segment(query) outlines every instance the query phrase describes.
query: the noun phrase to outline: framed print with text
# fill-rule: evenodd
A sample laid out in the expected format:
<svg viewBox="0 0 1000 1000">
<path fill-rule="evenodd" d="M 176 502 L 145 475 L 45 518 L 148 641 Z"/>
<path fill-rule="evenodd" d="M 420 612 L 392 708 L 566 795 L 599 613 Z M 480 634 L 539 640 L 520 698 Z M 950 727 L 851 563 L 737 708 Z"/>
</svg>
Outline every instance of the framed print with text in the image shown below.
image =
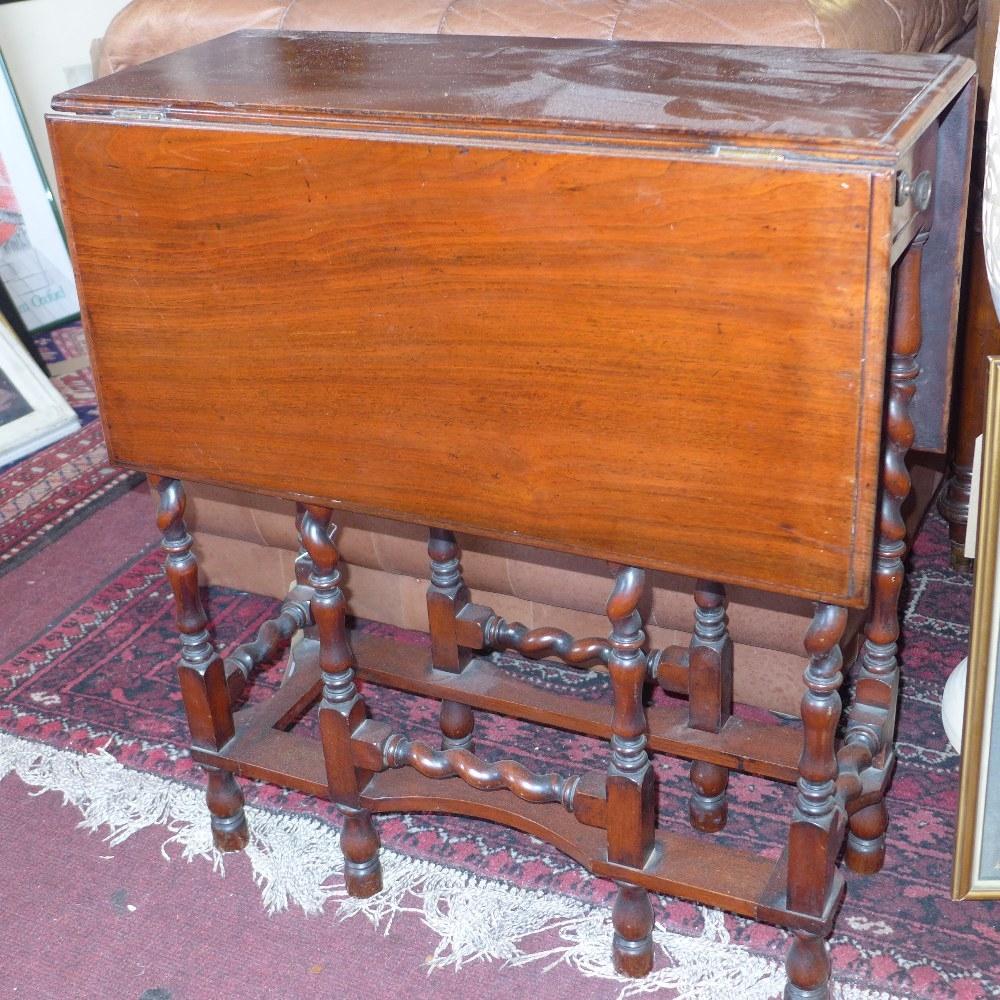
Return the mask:
<svg viewBox="0 0 1000 1000">
<path fill-rule="evenodd" d="M 65 239 L 51 192 L 18 102 L 10 75 L 0 52 L 0 279 L 28 333 L 36 333 L 74 320 L 80 312 L 73 274 Z"/>
</svg>

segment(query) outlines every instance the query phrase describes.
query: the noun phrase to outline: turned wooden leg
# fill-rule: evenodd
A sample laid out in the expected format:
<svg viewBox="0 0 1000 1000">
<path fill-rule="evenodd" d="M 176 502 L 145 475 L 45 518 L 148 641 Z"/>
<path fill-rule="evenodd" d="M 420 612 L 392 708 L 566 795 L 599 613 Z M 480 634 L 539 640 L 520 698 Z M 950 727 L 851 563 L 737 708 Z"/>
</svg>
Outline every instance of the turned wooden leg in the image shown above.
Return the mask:
<svg viewBox="0 0 1000 1000">
<path fill-rule="evenodd" d="M 912 245 L 896 267 L 888 399 L 885 423 L 882 479 L 871 610 L 866 629 L 855 700 L 844 742 L 864 746 L 871 754 L 874 767 L 891 768 L 899 679 L 898 644 L 899 632 L 899 600 L 905 573 L 903 560 L 907 549 L 905 523 L 900 510 L 910 491 L 910 478 L 905 459 L 915 432 L 908 412 L 919 370 L 915 359 L 921 343 L 920 300 L 921 245 Z M 852 870 L 866 874 L 877 872 L 883 865 L 885 850 L 885 832 L 889 818 L 881 799 L 852 813 L 845 859 Z"/>
<path fill-rule="evenodd" d="M 642 595 L 645 579 L 644 571 L 634 568 L 619 570 L 607 610 L 612 626 L 608 664 L 614 698 L 610 760 L 607 781 L 607 831 L 609 860 L 640 869 L 646 864 L 654 845 L 655 809 L 654 775 L 647 751 L 647 723 L 642 697 L 646 671 L 646 658 L 641 648 L 645 638 L 637 605 Z M 653 966 L 653 914 L 646 890 L 620 881 L 613 911 L 613 963 L 619 973 L 633 977 L 645 976 Z"/>
<path fill-rule="evenodd" d="M 369 812 L 341 805 L 340 810 L 344 817 L 344 825 L 341 835 L 341 846 L 345 859 L 345 879 L 349 893 L 356 898 L 369 898 L 382 890 L 382 875 L 379 855 L 380 839 Z"/>
<path fill-rule="evenodd" d="M 339 555 L 333 540 L 336 528 L 331 523 L 331 511 L 321 506 L 305 505 L 299 525 L 301 539 L 312 565 L 308 580 L 313 592 L 310 604 L 319 641 L 323 694 L 319 710 L 319 723 L 330 795 L 344 817 L 341 844 L 345 859 L 345 879 L 348 892 L 358 898 L 366 898 L 382 890 L 382 879 L 379 858 L 380 841 L 370 813 L 361 807 L 360 793 L 371 774 L 354 767 L 351 746 L 352 735 L 367 717 L 366 707 L 354 684 L 354 661 L 346 630 L 346 600 L 340 586 Z"/>
<path fill-rule="evenodd" d="M 727 818 L 727 790 L 730 770 L 721 766 L 702 761 L 694 761 L 691 765 L 689 775 L 694 791 L 689 800 L 689 815 L 692 825 L 697 829 L 707 832 L 716 832 L 724 828 Z"/>
<path fill-rule="evenodd" d="M 454 701 L 442 700 L 440 714 L 440 727 L 442 734 L 441 749 L 462 749 L 472 751 L 474 747 L 473 733 L 475 722 L 473 710 L 468 706 Z"/>
<path fill-rule="evenodd" d="M 654 924 L 653 910 L 647 890 L 624 882 L 619 882 L 612 913 L 614 930 L 613 951 L 613 965 L 618 973 L 635 978 L 643 977 L 651 971 L 653 964 L 652 932 Z"/>
<path fill-rule="evenodd" d="M 835 796 L 838 768 L 835 750 L 835 735 L 841 712 L 842 657 L 839 643 L 847 622 L 847 610 L 830 605 L 818 604 L 805 644 L 810 659 L 804 675 L 807 690 L 802 700 L 803 748 L 799 763 L 796 806 L 789 835 L 787 900 L 790 910 L 819 917 L 826 912 L 839 848 L 844 836 L 845 815 Z M 826 1000 L 829 996 L 829 962 L 825 939 L 813 933 L 795 932 L 786 963 L 788 982 L 785 992 L 786 1000 Z"/>
<path fill-rule="evenodd" d="M 427 594 L 428 617 L 431 646 L 432 665 L 437 669 L 460 674 L 474 653 L 460 644 L 457 629 L 457 615 L 470 601 L 470 595 L 462 577 L 460 561 L 460 550 L 453 532 L 444 529 L 430 528 L 428 550 L 431 569 L 431 579 Z M 443 749 L 473 749 L 474 714 L 471 708 L 460 703 L 444 700 L 441 706 L 440 722 Z"/>
<path fill-rule="evenodd" d="M 794 932 L 786 962 L 786 969 L 788 980 L 784 993 L 785 1000 L 827 1000 L 831 997 L 830 986 L 831 965 L 828 948 L 824 938 L 805 932 Z"/>
<path fill-rule="evenodd" d="M 193 542 L 184 522 L 186 499 L 181 482 L 172 478 L 149 476 L 150 485 L 159 495 L 157 521 L 166 555 L 165 569 L 174 597 L 177 627 L 181 637 L 181 662 L 177 671 L 193 745 L 209 750 L 221 750 L 236 732 L 225 666 L 209 636 L 207 618 L 199 596 L 197 563 L 192 550 Z M 222 851 L 236 851 L 246 846 L 249 836 L 243 808 L 243 797 L 235 778 L 228 772 L 206 767 L 208 778 L 207 799 L 215 845 Z"/>
<path fill-rule="evenodd" d="M 725 588 L 721 584 L 699 580 L 695 590 L 695 627 L 689 650 L 688 690 L 689 700 L 689 727 L 709 732 L 718 732 L 731 716 L 733 704 L 733 646 L 728 632 L 725 610 Z M 695 828 L 708 832 L 717 832 L 725 826 L 727 815 L 726 791 L 729 778 L 728 768 L 703 761 L 693 761 L 689 776 L 695 791 L 689 802 L 690 821 Z"/>
<path fill-rule="evenodd" d="M 208 779 L 207 802 L 211 817 L 211 824 L 215 846 L 221 851 L 230 852 L 242 850 L 248 843 L 249 835 L 244 810 L 244 796 L 232 772 L 204 766 Z"/>
<path fill-rule="evenodd" d="M 845 855 L 845 859 L 850 868 L 858 874 L 874 874 L 881 870 L 885 859 L 885 834 L 888 824 L 888 813 L 883 799 L 873 804 L 857 811 L 850 816 L 850 827 Z"/>
</svg>

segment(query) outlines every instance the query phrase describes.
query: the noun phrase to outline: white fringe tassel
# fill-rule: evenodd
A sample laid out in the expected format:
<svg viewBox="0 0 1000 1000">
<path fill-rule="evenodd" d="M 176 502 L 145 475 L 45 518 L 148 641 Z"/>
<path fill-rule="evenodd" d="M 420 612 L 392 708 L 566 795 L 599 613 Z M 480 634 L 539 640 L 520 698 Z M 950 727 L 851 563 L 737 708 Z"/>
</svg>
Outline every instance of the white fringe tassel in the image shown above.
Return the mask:
<svg viewBox="0 0 1000 1000">
<path fill-rule="evenodd" d="M 783 965 L 731 943 L 720 912 L 703 908 L 704 929 L 698 938 L 656 928 L 653 938 L 660 951 L 653 974 L 639 981 L 617 977 L 610 960 L 611 913 L 560 895 L 530 891 L 382 849 L 383 893 L 361 901 L 347 896 L 342 877 L 343 860 L 334 831 L 321 821 L 290 813 L 278 813 L 247 806 L 251 838 L 246 851 L 269 915 L 297 904 L 307 913 L 318 913 L 333 899 L 341 919 L 361 914 L 388 934 L 397 913 L 416 913 L 441 939 L 427 970 L 456 969 L 473 961 L 496 960 L 516 966 L 543 961 L 547 970 L 563 962 L 583 976 L 617 981 L 619 1000 L 665 990 L 673 991 L 678 1000 L 769 1000 L 781 996 L 784 980 Z M 185 860 L 204 859 L 224 875 L 223 856 L 213 846 L 203 790 L 124 767 L 107 750 L 85 756 L 0 733 L 0 780 L 13 772 L 37 792 L 55 791 L 82 813 L 81 827 L 93 833 L 107 826 L 106 841 L 115 847 L 147 827 L 162 826 L 171 832 L 162 849 L 177 844 Z M 895 995 L 845 986 L 839 990 L 840 1000 L 906 1000 Z M 537 940 L 547 934 L 548 946 Z M 553 933 L 560 944 L 551 946 Z"/>
</svg>

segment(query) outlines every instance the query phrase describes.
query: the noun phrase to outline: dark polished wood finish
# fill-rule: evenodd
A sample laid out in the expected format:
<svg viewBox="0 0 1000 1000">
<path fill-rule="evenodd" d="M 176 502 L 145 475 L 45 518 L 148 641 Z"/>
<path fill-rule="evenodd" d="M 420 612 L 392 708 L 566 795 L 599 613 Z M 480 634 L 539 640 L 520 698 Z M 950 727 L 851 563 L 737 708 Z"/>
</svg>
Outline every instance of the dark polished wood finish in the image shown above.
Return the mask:
<svg viewBox="0 0 1000 1000">
<path fill-rule="evenodd" d="M 381 869 L 378 856 L 380 842 L 369 813 L 361 804 L 361 792 L 371 773 L 352 765 L 351 740 L 366 717 L 366 707 L 354 684 L 354 661 L 345 626 L 346 600 L 340 586 L 339 555 L 333 540 L 336 530 L 330 509 L 315 505 L 306 505 L 299 519 L 300 540 L 312 563 L 309 581 L 312 591 L 310 604 L 318 635 L 320 666 L 323 682 L 319 719 L 330 797 L 339 807 L 344 817 L 341 844 L 345 859 L 345 877 L 350 894 L 363 898 L 373 895 L 382 889 Z"/>
<path fill-rule="evenodd" d="M 689 726 L 709 732 L 719 732 L 733 714 L 733 644 L 728 634 L 725 610 L 725 587 L 708 581 L 698 581 L 695 590 L 695 622 L 688 659 Z M 689 813 L 693 826 L 707 832 L 716 832 L 725 826 L 727 811 L 725 794 L 728 783 L 728 769 L 705 761 L 694 761 L 689 774 L 695 790 L 689 804 Z"/>
<path fill-rule="evenodd" d="M 199 595 L 197 562 L 192 551 L 193 540 L 184 522 L 185 496 L 181 482 L 166 477 L 150 476 L 150 485 L 159 495 L 157 523 L 162 536 L 162 548 L 166 554 L 165 571 L 173 593 L 176 612 L 176 623 L 181 643 L 181 661 L 178 668 L 179 680 L 193 746 L 219 751 L 231 741 L 236 731 L 225 665 L 215 649 L 208 631 L 208 621 Z M 249 838 L 242 793 L 231 772 L 207 766 L 208 780 L 207 797 L 214 843 L 221 851 L 237 851 L 245 847 Z"/>
<path fill-rule="evenodd" d="M 846 609 L 819 604 L 805 642 L 811 660 L 805 672 L 806 693 L 802 700 L 803 747 L 799 765 L 798 793 L 788 843 L 787 903 L 793 911 L 821 915 L 826 911 L 834 877 L 834 868 L 844 832 L 844 811 L 836 796 L 837 762 L 835 736 L 841 713 L 839 690 L 842 683 L 840 641 L 848 619 Z M 816 995 L 815 991 L 825 987 L 829 976 L 829 961 L 822 936 L 799 933 L 793 939 L 787 962 L 786 1000 L 805 1000 Z"/>
<path fill-rule="evenodd" d="M 608 824 L 607 861 L 638 869 L 645 867 L 653 850 L 655 837 L 655 777 L 647 750 L 647 720 L 642 698 L 647 672 L 642 620 L 637 608 L 643 594 L 645 575 L 639 568 L 622 568 L 617 574 L 614 588 L 607 605 L 607 614 L 612 626 L 608 667 L 613 693 L 611 752 L 607 782 Z M 614 926 L 613 958 L 616 971 L 631 976 L 643 976 L 651 970 L 653 961 L 652 934 L 653 914 L 646 890 L 626 882 L 620 882 L 612 913 Z"/>
<path fill-rule="evenodd" d="M 896 648 L 908 448 L 943 448 L 971 105 L 970 65 L 949 57 L 484 38 L 285 34 L 242 32 L 60 96 L 50 126 L 109 444 L 117 461 L 152 473 L 183 645 L 181 680 L 196 760 L 206 767 L 216 843 L 231 849 L 247 841 L 236 776 L 272 781 L 337 803 L 348 892 L 363 898 L 382 888 L 376 813 L 406 810 L 452 812 L 501 822 L 551 842 L 596 874 L 615 881 L 613 956 L 618 971 L 640 977 L 653 966 L 651 891 L 671 893 L 789 928 L 788 999 L 819 1000 L 830 995 L 827 940 L 844 887 L 838 851 L 860 872 L 881 865 L 899 672 Z M 297 580 L 277 616 L 223 662 L 207 637 L 179 475 L 282 495 L 299 502 Z M 462 577 L 457 528 L 612 560 L 608 637 L 576 637 L 559 627 L 528 627 L 474 603 Z M 429 526 L 428 650 L 365 634 L 350 645 L 333 517 L 340 507 L 409 518 Z M 816 599 L 800 725 L 749 723 L 733 714 L 733 647 L 725 621 L 725 584 L 742 583 Z M 539 769 L 479 755 L 472 743 L 476 708 L 601 737 L 610 743 L 606 770 Z M 705 835 L 724 826 L 730 771 L 797 785 L 786 851 L 775 861 L 726 848 Z M 646 568 L 674 569 L 695 580 L 691 644 L 647 650 L 642 617 Z M 440 748 L 369 718 L 356 678 L 441 699 Z M 498 649 L 607 673 L 608 698 L 586 702 L 547 691 L 488 655 Z M 690 836 L 656 829 L 654 751 L 691 760 Z M 849 608 L 865 607 L 874 591 L 857 699 L 839 744 L 841 643 Z M 281 689 L 265 703 L 232 709 L 256 669 L 281 658 L 295 630 L 304 631 Z M 317 705 L 319 742 L 293 727 Z M 649 683 L 670 696 L 647 708 Z"/>
<path fill-rule="evenodd" d="M 867 601 L 888 304 L 884 275 L 919 216 L 912 197 L 895 206 L 896 169 L 968 79 L 967 64 L 946 58 L 742 51 L 709 47 L 455 38 L 438 47 L 424 38 L 385 36 L 372 60 L 356 36 L 250 34 L 190 49 L 182 69 L 168 57 L 57 99 L 50 126 L 66 172 L 60 179 L 102 382 L 115 388 L 101 397 L 115 460 L 123 464 L 280 494 L 387 515 L 860 607 Z M 230 420 L 217 400 L 253 398 L 267 356 L 268 405 Z M 642 475 L 625 491 L 617 473 L 619 441 L 643 456 Z M 323 420 L 303 421 L 301 399 L 323 399 Z M 641 407 L 607 407 L 603 401 L 636 394 Z M 204 259 L 213 260 L 214 282 L 197 281 Z M 730 279 L 733 247 L 740 247 L 739 282 Z M 804 466 L 826 485 L 818 491 L 798 473 Z M 515 82 L 528 79 L 540 88 L 529 100 Z M 449 462 L 435 459 L 439 441 L 449 440 Z M 761 78 L 787 83 L 761 94 Z M 354 373 L 365 368 L 362 406 Z M 947 371 L 950 341 L 937 368 Z"/>
<path fill-rule="evenodd" d="M 428 623 L 432 651 L 431 660 L 435 668 L 460 674 L 473 655 L 473 651 L 463 647 L 458 615 L 471 601 L 461 573 L 460 552 L 454 533 L 442 529 L 430 528 L 428 551 L 431 566 L 430 583 L 427 595 Z M 471 750 L 473 745 L 474 716 L 470 707 L 460 702 L 442 701 L 440 713 L 443 749 L 457 748 Z"/>
<path fill-rule="evenodd" d="M 856 687 L 856 708 L 846 741 L 871 748 L 873 766 L 885 769 L 891 766 L 899 682 L 898 638 L 900 633 L 898 605 L 905 575 L 903 559 L 907 550 L 906 529 L 901 509 L 910 491 L 911 482 L 905 459 L 915 434 L 910 410 L 919 371 L 916 361 L 922 334 L 920 310 L 921 268 L 924 249 L 922 241 L 916 241 L 897 268 L 895 306 L 892 326 L 889 392 L 886 420 L 882 487 L 872 605 L 862 653 L 862 667 Z M 879 870 L 884 860 L 887 813 L 881 799 L 852 814 L 845 859 L 854 871 L 870 874 Z"/>
</svg>

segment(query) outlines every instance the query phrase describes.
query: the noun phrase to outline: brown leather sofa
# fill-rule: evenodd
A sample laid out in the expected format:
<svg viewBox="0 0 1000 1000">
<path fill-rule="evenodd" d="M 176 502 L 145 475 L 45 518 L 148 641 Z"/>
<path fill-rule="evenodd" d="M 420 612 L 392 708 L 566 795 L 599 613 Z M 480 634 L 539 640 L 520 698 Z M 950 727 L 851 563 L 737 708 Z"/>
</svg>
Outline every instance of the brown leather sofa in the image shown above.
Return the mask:
<svg viewBox="0 0 1000 1000">
<path fill-rule="evenodd" d="M 133 0 L 112 22 L 99 53 L 99 70 L 110 72 L 240 28 L 270 28 L 595 38 L 866 49 L 881 51 L 939 51 L 956 43 L 974 25 L 978 0 L 743 0 Z"/>
<path fill-rule="evenodd" d="M 952 47 L 971 54 L 976 0 L 858 0 L 848 4 L 822 0 L 422 0 L 135 0 L 114 19 L 99 51 L 98 69 L 108 73 L 235 29 L 247 27 L 600 38 L 857 48 L 891 51 L 937 51 Z M 558 625 L 578 635 L 606 634 L 603 606 L 611 584 L 606 565 L 591 560 L 460 535 L 465 574 L 475 600 L 529 626 Z M 282 596 L 292 578 L 297 545 L 291 504 L 214 489 L 192 487 L 191 512 L 204 576 L 211 582 L 276 596 Z M 339 543 L 347 570 L 346 587 L 354 614 L 412 628 L 426 628 L 425 594 L 428 574 L 424 528 L 345 513 Z M 813 612 L 809 602 L 730 587 L 729 621 L 736 647 L 736 699 L 786 713 L 797 713 L 802 691 L 802 641 Z M 647 618 L 652 646 L 686 642 L 693 622 L 692 581 L 655 572 Z M 910 507 L 911 525 L 923 514 L 940 480 L 943 461 L 932 456 L 914 461 L 915 500 Z M 247 303 L 248 322 L 252 322 L 253 303 Z"/>
</svg>

